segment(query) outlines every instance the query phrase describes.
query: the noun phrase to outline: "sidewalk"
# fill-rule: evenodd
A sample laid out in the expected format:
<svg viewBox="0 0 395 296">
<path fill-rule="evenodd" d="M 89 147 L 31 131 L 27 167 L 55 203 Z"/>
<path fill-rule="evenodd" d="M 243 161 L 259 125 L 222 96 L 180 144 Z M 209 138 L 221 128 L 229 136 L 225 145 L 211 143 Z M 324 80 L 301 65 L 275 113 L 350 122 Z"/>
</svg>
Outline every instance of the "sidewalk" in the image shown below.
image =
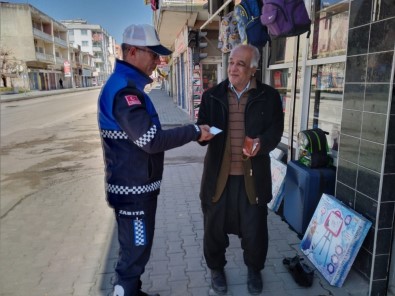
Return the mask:
<svg viewBox="0 0 395 296">
<path fill-rule="evenodd" d="M 164 296 L 187 296 L 216 295 L 210 286 L 210 272 L 206 265 L 203 255 L 203 224 L 199 198 L 200 182 L 205 149 L 194 142 L 189 144 L 166 152 L 164 175 L 158 205 L 155 237 L 151 257 L 142 278 L 144 290 Z M 274 296 L 297 295 L 305 296 L 338 295 L 368 295 L 368 283 L 352 269 L 342 289 L 333 287 L 316 271 L 313 286 L 309 288 L 302 288 L 298 286 L 282 263 L 282 259 L 296 254 L 303 255 L 299 249 L 300 240 L 297 236 L 279 216 L 269 210 L 268 220 L 269 230 L 269 250 L 265 268 L 262 272 L 264 285 L 262 295 Z M 244 264 L 239 240 L 236 236 L 230 235 L 230 244 L 226 254 L 228 263 L 225 268 L 228 281 L 228 295 L 239 296 L 249 295 L 246 287 L 247 275 L 247 270 Z M 153 87 L 149 94 L 155 105 L 163 125 L 178 125 L 190 122 L 188 114 L 176 107 L 171 98 L 163 91 Z M 113 269 L 103 274 L 99 289 L 106 295 L 111 295 L 111 283 L 114 277 Z M 114 236 L 108 256 L 111 263 L 115 265 L 117 245 Z M 310 263 L 306 257 L 306 263 Z"/>
</svg>

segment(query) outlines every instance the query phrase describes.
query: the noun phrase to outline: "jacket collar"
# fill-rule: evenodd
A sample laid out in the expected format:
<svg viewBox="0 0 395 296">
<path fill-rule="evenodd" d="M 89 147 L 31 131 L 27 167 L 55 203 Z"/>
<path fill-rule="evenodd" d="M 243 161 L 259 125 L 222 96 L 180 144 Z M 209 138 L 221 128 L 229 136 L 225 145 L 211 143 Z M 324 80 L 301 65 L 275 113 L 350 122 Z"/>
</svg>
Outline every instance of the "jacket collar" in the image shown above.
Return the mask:
<svg viewBox="0 0 395 296">
<path fill-rule="evenodd" d="M 153 80 L 143 72 L 134 66 L 122 60 L 117 59 L 116 62 L 114 72 L 122 74 L 133 80 L 136 86 L 139 90 L 144 90 L 144 87 L 148 84 L 153 82 Z"/>
<path fill-rule="evenodd" d="M 227 100 L 226 95 L 223 94 L 227 94 L 228 89 L 230 85 L 230 82 L 228 78 L 226 79 L 211 90 L 213 92 L 210 94 L 224 102 L 228 101 Z M 260 93 L 260 92 L 264 91 L 265 85 L 253 78 L 248 89 L 248 91 Z"/>
</svg>

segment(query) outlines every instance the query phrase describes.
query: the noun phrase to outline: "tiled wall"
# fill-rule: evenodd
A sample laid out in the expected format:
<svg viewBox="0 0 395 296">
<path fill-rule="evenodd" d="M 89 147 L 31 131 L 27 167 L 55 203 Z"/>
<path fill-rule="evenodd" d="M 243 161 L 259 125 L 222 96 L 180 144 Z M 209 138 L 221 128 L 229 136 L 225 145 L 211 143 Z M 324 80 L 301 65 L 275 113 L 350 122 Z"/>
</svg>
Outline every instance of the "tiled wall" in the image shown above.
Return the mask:
<svg viewBox="0 0 395 296">
<path fill-rule="evenodd" d="M 336 186 L 336 196 L 345 203 L 369 219 L 373 224 L 354 264 L 354 268 L 362 273 L 368 280 L 372 280 L 370 287 L 370 295 L 386 295 L 394 221 L 395 193 L 395 123 L 394 72 L 395 22 L 395 4 L 393 0 L 352 0 L 350 4 L 350 16 L 344 96 L 342 114 L 338 170 Z"/>
</svg>

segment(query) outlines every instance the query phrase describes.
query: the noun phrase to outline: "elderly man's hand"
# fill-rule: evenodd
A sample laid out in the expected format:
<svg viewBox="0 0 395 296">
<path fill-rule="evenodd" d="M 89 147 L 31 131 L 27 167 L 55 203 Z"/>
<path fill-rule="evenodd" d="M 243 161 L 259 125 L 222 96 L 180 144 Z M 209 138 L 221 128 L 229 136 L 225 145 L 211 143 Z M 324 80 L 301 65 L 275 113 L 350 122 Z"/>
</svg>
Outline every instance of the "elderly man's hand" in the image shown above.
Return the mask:
<svg viewBox="0 0 395 296">
<path fill-rule="evenodd" d="M 252 157 L 256 155 L 260 148 L 260 142 L 259 138 L 255 138 L 253 139 L 246 136 L 244 143 L 243 150 L 243 154 L 248 157 Z"/>
</svg>

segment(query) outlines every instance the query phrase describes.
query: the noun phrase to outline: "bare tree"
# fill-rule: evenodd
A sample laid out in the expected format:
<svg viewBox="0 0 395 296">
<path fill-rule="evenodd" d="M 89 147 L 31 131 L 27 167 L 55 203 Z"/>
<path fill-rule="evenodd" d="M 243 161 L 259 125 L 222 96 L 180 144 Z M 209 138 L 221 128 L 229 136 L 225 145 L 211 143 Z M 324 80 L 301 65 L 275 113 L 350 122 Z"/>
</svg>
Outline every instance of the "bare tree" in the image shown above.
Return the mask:
<svg viewBox="0 0 395 296">
<path fill-rule="evenodd" d="M 11 87 L 13 86 L 13 82 L 12 78 L 18 78 L 25 67 L 24 66 L 24 62 L 21 60 L 16 59 L 13 55 L 13 54 L 12 50 L 2 47 L 0 47 L 0 70 L 1 78 L 3 82 L 3 86 L 7 88 L 7 77 L 9 77 L 11 82 Z"/>
<path fill-rule="evenodd" d="M 12 52 L 11 50 L 6 49 L 2 47 L 0 47 L 0 70 L 1 78 L 3 82 L 3 86 L 6 87 L 7 87 L 7 81 L 6 76 L 10 56 L 11 56 Z"/>
</svg>

